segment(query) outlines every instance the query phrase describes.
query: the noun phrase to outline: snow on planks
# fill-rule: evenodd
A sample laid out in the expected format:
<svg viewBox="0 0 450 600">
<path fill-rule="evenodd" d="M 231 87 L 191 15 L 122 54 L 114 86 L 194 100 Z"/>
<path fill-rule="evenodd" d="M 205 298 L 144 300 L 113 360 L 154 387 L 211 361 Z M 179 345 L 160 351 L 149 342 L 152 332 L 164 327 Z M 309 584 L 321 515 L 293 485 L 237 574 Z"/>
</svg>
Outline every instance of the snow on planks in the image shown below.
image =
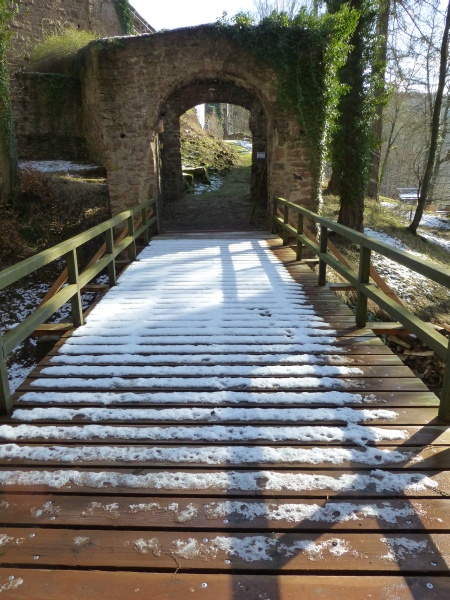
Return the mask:
<svg viewBox="0 0 450 600">
<path fill-rule="evenodd" d="M 2 515 L 0 587 L 2 597 L 14 599 L 93 598 L 213 598 L 223 600 L 322 598 L 449 598 L 450 525 L 449 434 L 436 420 L 438 399 L 368 330 L 352 326 L 352 314 L 328 289 L 318 288 L 315 275 L 275 238 L 190 236 L 177 239 L 167 236 L 156 237 L 90 314 L 84 327 L 62 341 L 20 388 L 15 398 L 16 413 L 0 423 L 0 474 Z"/>
</svg>

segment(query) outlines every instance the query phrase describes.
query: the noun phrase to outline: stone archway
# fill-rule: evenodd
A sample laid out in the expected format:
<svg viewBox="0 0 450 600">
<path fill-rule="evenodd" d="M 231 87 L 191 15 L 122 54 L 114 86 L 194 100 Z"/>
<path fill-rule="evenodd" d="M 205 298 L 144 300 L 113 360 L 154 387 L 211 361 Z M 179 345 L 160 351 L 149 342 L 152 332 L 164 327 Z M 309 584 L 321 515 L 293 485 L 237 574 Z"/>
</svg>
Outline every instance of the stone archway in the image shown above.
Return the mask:
<svg viewBox="0 0 450 600">
<path fill-rule="evenodd" d="M 263 107 L 255 95 L 232 81 L 228 81 L 224 78 L 219 80 L 206 80 L 189 83 L 176 90 L 162 107 L 160 115 L 164 125 L 164 131 L 161 136 L 162 146 L 161 157 L 162 161 L 161 174 L 163 200 L 177 200 L 183 196 L 183 185 L 181 169 L 180 132 L 180 116 L 190 109 L 198 104 L 215 103 L 225 103 L 238 105 L 248 110 L 250 114 L 250 129 L 253 141 L 251 179 L 250 188 L 252 201 L 267 202 L 267 120 Z"/>
<path fill-rule="evenodd" d="M 167 109 L 175 117 L 184 101 L 182 96 L 199 99 L 210 82 L 221 84 L 214 99 L 240 97 L 239 104 L 252 106 L 255 128 L 264 127 L 267 159 L 267 196 L 279 195 L 314 208 L 312 201 L 312 184 L 305 137 L 295 117 L 278 103 L 278 81 L 275 73 L 257 63 L 249 53 L 212 26 L 201 26 L 154 34 L 93 42 L 85 49 L 82 59 L 82 81 L 85 134 L 90 156 L 107 169 L 112 208 L 114 213 L 155 195 L 160 196 L 159 126 L 162 112 Z M 257 122 L 263 115 L 267 125 Z"/>
</svg>

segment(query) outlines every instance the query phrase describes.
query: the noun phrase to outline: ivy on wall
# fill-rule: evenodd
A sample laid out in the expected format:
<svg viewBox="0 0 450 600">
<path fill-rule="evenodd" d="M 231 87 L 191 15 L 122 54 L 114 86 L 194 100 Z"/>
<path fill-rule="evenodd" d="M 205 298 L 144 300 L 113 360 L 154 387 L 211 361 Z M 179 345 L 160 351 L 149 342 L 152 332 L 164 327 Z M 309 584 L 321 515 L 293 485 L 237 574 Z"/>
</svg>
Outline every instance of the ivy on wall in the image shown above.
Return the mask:
<svg viewBox="0 0 450 600">
<path fill-rule="evenodd" d="M 114 4 L 115 8 L 123 33 L 127 35 L 131 35 L 135 33 L 134 26 L 133 17 L 130 5 L 128 0 L 114 0 Z"/>
<path fill-rule="evenodd" d="M 313 195 L 316 200 L 319 195 L 323 164 L 329 136 L 336 123 L 338 102 L 346 88 L 340 83 L 338 75 L 339 70 L 345 62 L 349 51 L 349 40 L 356 27 L 358 20 L 358 13 L 344 5 L 340 10 L 333 14 L 328 13 L 320 17 L 316 17 L 303 10 L 291 19 L 284 13 L 273 13 L 256 25 L 248 14 L 240 13 L 228 21 L 225 17 L 217 23 L 218 30 L 250 50 L 259 62 L 272 68 L 278 74 L 279 88 L 278 100 L 282 107 L 295 115 L 308 144 L 310 164 L 313 180 Z"/>
<path fill-rule="evenodd" d="M 10 91 L 10 82 L 7 61 L 7 55 L 11 40 L 12 32 L 10 25 L 14 15 L 16 7 L 15 3 L 8 0 L 0 0 L 0 169 L 2 176 L 1 201 L 4 203 L 15 200 L 18 192 L 18 169 L 17 146 L 14 123 L 14 119 Z"/>
</svg>

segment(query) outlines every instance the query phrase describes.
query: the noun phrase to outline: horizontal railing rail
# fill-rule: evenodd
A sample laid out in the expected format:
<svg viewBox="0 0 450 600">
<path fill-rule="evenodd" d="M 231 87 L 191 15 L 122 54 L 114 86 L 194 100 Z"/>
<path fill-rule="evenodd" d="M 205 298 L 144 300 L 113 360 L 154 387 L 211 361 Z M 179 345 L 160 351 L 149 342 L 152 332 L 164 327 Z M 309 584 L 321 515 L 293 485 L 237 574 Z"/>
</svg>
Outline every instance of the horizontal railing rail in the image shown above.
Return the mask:
<svg viewBox="0 0 450 600">
<path fill-rule="evenodd" d="M 367 321 L 369 299 L 388 313 L 391 317 L 413 333 L 439 355 L 445 363 L 439 411 L 439 419 L 450 423 L 450 359 L 449 340 L 435 329 L 432 325 L 421 320 L 405 307 L 399 304 L 383 291 L 370 283 L 371 255 L 375 252 L 445 287 L 450 290 L 450 270 L 444 268 L 419 258 L 376 239 L 351 229 L 319 215 L 301 206 L 281 198 L 274 198 L 273 207 L 273 227 L 275 232 L 279 226 L 282 232 L 283 243 L 287 245 L 290 236 L 296 240 L 297 260 L 301 260 L 303 246 L 307 247 L 319 258 L 318 281 L 319 286 L 326 286 L 326 271 L 328 265 L 354 287 L 357 292 L 355 319 L 357 327 L 366 327 Z M 336 233 L 360 247 L 358 270 L 343 264 L 327 251 L 329 230 Z M 319 242 L 311 240 L 304 232 L 304 218 L 316 224 L 320 227 Z M 289 222 L 292 215 L 296 216 L 297 228 Z"/>
<path fill-rule="evenodd" d="M 135 260 L 137 255 L 136 248 L 136 239 L 143 236 L 144 244 L 148 244 L 150 237 L 150 229 L 157 221 L 154 208 L 157 200 L 152 199 L 119 214 L 80 234 L 60 243 L 0 272 L 0 291 L 40 269 L 61 258 L 65 259 L 67 274 L 67 284 L 48 297 L 26 318 L 16 327 L 4 333 L 0 332 L 0 413 L 9 413 L 13 409 L 7 371 L 7 357 L 17 346 L 34 333 L 36 329 L 50 318 L 67 302 L 71 301 L 71 314 L 73 327 L 81 326 L 84 321 L 81 298 L 81 290 L 105 269 L 108 269 L 109 287 L 116 284 L 115 260 L 123 251 L 128 250 L 130 260 Z M 78 266 L 77 249 L 103 234 L 105 239 L 105 252 L 93 264 L 89 263 L 88 267 L 80 273 Z M 126 233 L 114 238 L 114 229 L 124 224 L 128 227 Z M 136 227 L 135 217 L 139 219 Z"/>
</svg>

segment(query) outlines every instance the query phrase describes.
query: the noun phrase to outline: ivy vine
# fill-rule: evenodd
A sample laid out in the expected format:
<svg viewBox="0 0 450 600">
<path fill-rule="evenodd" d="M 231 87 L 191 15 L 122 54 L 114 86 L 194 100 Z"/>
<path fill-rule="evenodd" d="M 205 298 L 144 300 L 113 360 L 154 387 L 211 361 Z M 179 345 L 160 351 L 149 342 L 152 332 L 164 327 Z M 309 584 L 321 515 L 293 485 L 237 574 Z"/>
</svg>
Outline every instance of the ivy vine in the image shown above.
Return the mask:
<svg viewBox="0 0 450 600">
<path fill-rule="evenodd" d="M 130 5 L 128 0 L 114 0 L 114 4 L 115 8 L 123 33 L 127 35 L 131 35 L 135 33 L 134 26 L 133 17 Z"/>
<path fill-rule="evenodd" d="M 312 15 L 303 10 L 291 19 L 284 13 L 273 13 L 256 25 L 250 16 L 244 13 L 240 13 L 228 20 L 225 15 L 216 25 L 218 30 L 250 50 L 259 62 L 267 65 L 274 69 L 278 76 L 279 84 L 278 100 L 282 107 L 295 115 L 300 127 L 304 132 L 309 149 L 310 166 L 313 179 L 313 197 L 318 198 L 324 158 L 329 136 L 336 123 L 338 102 L 346 88 L 340 83 L 338 75 L 340 69 L 345 62 L 349 51 L 349 40 L 356 27 L 358 20 L 358 13 L 344 5 L 340 10 L 333 14 L 327 13 L 320 17 Z"/>
<path fill-rule="evenodd" d="M 17 143 L 15 131 L 14 118 L 10 90 L 10 83 L 7 58 L 12 36 L 12 30 L 10 24 L 17 8 L 16 3 L 8 0 L 0 0 L 0 167 L 2 171 L 2 178 L 1 201 L 7 201 L 9 200 L 14 201 L 18 192 L 18 166 Z"/>
</svg>

